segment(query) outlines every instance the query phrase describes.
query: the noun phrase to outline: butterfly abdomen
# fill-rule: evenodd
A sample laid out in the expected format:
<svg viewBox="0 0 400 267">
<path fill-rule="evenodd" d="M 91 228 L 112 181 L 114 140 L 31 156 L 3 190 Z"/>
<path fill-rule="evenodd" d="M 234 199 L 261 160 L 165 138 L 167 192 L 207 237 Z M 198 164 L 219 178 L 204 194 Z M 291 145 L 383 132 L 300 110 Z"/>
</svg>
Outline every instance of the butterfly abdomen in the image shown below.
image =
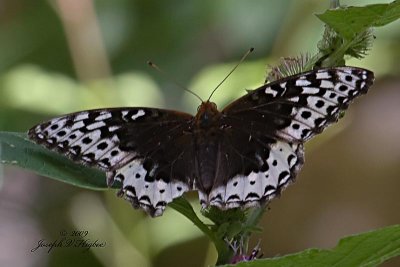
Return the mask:
<svg viewBox="0 0 400 267">
<path fill-rule="evenodd" d="M 196 141 L 196 166 L 197 172 L 196 177 L 198 177 L 198 181 L 196 181 L 196 187 L 203 192 L 208 194 L 211 190 L 215 182 L 216 171 L 218 164 L 218 154 L 220 139 L 218 134 L 214 134 L 212 130 L 211 132 L 206 133 L 201 136 L 197 136 Z"/>
<path fill-rule="evenodd" d="M 205 194 L 209 194 L 216 181 L 218 162 L 219 147 L 223 136 L 223 131 L 219 128 L 221 113 L 217 110 L 217 106 L 213 103 L 208 101 L 202 103 L 199 107 L 193 123 L 193 135 L 196 154 L 195 165 L 197 179 L 196 184 L 197 189 Z"/>
</svg>

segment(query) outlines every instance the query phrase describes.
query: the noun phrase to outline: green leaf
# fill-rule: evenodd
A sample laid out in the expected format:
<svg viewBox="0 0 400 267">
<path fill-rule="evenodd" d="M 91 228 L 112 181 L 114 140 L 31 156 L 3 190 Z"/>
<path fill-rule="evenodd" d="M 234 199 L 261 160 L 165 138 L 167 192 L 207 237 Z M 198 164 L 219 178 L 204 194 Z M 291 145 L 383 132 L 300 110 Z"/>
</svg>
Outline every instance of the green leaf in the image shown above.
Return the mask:
<svg viewBox="0 0 400 267">
<path fill-rule="evenodd" d="M 395 225 L 369 232 L 347 237 L 340 240 L 338 245 L 331 250 L 308 249 L 302 252 L 282 257 L 267 259 L 263 259 L 247 262 L 243 262 L 236 265 L 223 265 L 226 267 L 230 266 L 241 267 L 268 267 L 286 266 L 284 267 L 294 266 L 298 267 L 305 266 L 323 267 L 330 266 L 364 266 L 362 267 L 376 266 L 393 257 L 400 256 L 400 225 Z"/>
<path fill-rule="evenodd" d="M 0 159 L 1 163 L 14 165 L 26 169 L 30 170 L 40 175 L 48 177 L 60 181 L 77 186 L 90 189 L 107 189 L 105 174 L 99 170 L 81 165 L 74 162 L 66 157 L 47 149 L 30 141 L 25 133 L 5 132 L 0 132 Z"/>
<path fill-rule="evenodd" d="M 377 27 L 386 25 L 400 18 L 400 1 L 395 1 L 388 4 L 379 4 L 369 5 L 362 7 L 347 7 L 336 9 L 330 9 L 321 14 L 317 14 L 317 17 L 332 28 L 345 39 L 349 40 L 371 27 Z"/>
</svg>

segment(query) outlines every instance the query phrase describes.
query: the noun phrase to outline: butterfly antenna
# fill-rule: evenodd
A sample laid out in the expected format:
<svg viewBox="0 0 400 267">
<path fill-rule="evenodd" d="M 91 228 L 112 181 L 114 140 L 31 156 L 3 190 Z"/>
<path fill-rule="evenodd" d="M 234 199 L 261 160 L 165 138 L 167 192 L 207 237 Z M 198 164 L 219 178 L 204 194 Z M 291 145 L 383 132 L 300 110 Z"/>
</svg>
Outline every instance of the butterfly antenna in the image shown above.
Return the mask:
<svg viewBox="0 0 400 267">
<path fill-rule="evenodd" d="M 204 102 L 200 96 L 192 91 L 188 89 L 180 83 L 175 80 L 168 75 L 155 64 L 153 62 L 149 61 L 146 63 L 151 67 L 158 71 L 163 77 L 172 82 L 177 86 L 186 91 L 190 93 L 196 97 L 202 102 Z"/>
<path fill-rule="evenodd" d="M 212 92 L 207 100 L 208 101 L 209 101 L 215 92 L 226 80 L 236 69 L 246 58 L 250 53 L 254 51 L 254 48 L 250 48 L 243 56 L 241 59 L 236 65 L 228 74 L 215 88 Z"/>
</svg>

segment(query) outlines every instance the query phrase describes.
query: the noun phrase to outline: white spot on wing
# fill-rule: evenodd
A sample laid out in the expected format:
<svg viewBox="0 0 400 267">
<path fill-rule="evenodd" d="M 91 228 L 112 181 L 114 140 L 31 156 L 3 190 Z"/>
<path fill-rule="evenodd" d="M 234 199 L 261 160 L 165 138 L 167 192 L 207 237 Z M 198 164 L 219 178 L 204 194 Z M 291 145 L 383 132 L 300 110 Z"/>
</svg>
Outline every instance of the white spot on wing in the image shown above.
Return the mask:
<svg viewBox="0 0 400 267">
<path fill-rule="evenodd" d="M 109 131 L 112 132 L 113 132 L 121 128 L 121 126 L 111 126 L 110 128 L 109 126 Z"/>
<path fill-rule="evenodd" d="M 77 115 L 76 116 L 74 119 L 75 123 L 77 121 L 82 121 L 80 120 L 88 119 L 89 117 L 89 113 L 87 112 L 83 112 L 85 113 L 81 113 Z"/>
<path fill-rule="evenodd" d="M 86 126 L 86 127 L 88 130 L 92 130 L 97 129 L 106 125 L 103 121 L 99 121 L 97 122 L 96 122 Z"/>
<path fill-rule="evenodd" d="M 94 119 L 97 121 L 105 120 L 112 117 L 112 114 L 110 112 L 106 111 L 102 111 L 99 116 L 98 116 Z"/>
<path fill-rule="evenodd" d="M 265 90 L 265 93 L 268 94 L 272 94 L 273 97 L 277 97 L 276 96 L 278 92 L 274 90 L 271 89 L 271 87 L 267 87 Z"/>
<path fill-rule="evenodd" d="M 331 77 L 327 71 L 318 71 L 316 74 L 316 79 L 330 79 Z"/>
<path fill-rule="evenodd" d="M 311 87 L 303 87 L 303 89 L 302 93 L 305 94 L 316 94 L 320 92 L 320 89 L 319 88 Z"/>
<path fill-rule="evenodd" d="M 79 129 L 84 127 L 86 125 L 82 122 L 84 121 L 80 121 L 75 123 L 74 123 L 71 128 L 71 130 Z"/>
<path fill-rule="evenodd" d="M 140 110 L 142 109 L 138 110 L 138 112 L 134 115 L 132 115 L 131 119 L 134 120 L 135 120 L 140 117 L 144 115 L 145 115 L 145 114 L 144 110 Z"/>
<path fill-rule="evenodd" d="M 323 88 L 333 89 L 334 87 L 334 85 L 331 81 L 327 80 L 321 80 L 321 82 L 320 87 Z"/>
<path fill-rule="evenodd" d="M 311 84 L 311 82 L 305 79 L 297 79 L 295 83 L 296 86 L 307 86 Z"/>
</svg>

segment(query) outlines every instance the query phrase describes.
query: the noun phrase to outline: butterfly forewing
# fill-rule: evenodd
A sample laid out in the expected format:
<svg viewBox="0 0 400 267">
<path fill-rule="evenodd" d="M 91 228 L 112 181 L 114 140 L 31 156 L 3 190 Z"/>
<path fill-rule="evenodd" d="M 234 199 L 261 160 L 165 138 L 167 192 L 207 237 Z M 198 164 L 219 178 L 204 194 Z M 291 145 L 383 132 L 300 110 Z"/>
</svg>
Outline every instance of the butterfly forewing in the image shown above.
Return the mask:
<svg viewBox="0 0 400 267">
<path fill-rule="evenodd" d="M 345 110 L 355 97 L 366 93 L 373 81 L 373 73 L 367 70 L 353 67 L 338 67 L 340 68 L 321 69 L 300 74 L 276 81 L 272 83 L 264 85 L 232 103 L 222 111 L 228 119 L 241 120 L 246 126 L 253 127 L 259 126 L 259 130 L 263 130 L 264 134 L 290 142 L 304 142 L 308 140 L 316 134 L 320 133 L 324 128 L 337 120 L 341 111 Z"/>
<path fill-rule="evenodd" d="M 173 111 L 145 108 L 116 108 L 114 109 L 90 110 L 66 115 L 35 126 L 29 132 L 29 137 L 38 143 L 67 156 L 74 160 L 89 166 L 93 166 L 106 171 L 109 185 L 115 180 L 121 181 L 123 185 L 121 193 L 136 207 L 142 207 L 152 215 L 160 215 L 168 202 L 181 195 L 191 187 L 193 176 L 189 171 L 193 168 L 192 163 L 193 153 L 192 146 L 186 145 L 192 141 L 187 133 L 189 124 L 193 118 L 191 115 Z"/>
</svg>

